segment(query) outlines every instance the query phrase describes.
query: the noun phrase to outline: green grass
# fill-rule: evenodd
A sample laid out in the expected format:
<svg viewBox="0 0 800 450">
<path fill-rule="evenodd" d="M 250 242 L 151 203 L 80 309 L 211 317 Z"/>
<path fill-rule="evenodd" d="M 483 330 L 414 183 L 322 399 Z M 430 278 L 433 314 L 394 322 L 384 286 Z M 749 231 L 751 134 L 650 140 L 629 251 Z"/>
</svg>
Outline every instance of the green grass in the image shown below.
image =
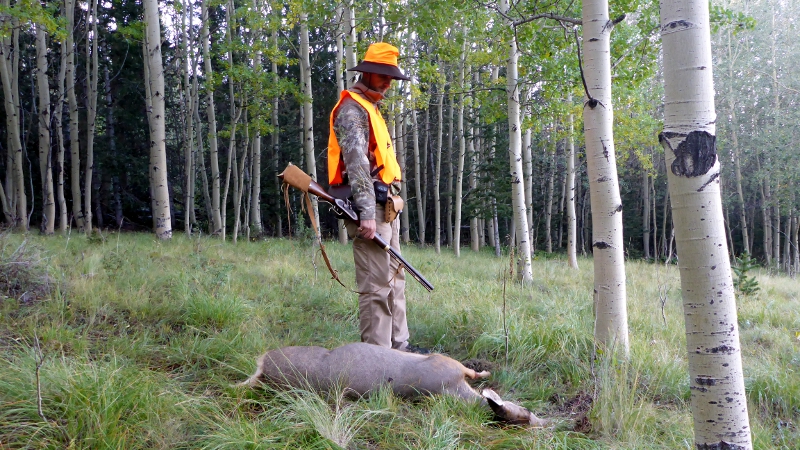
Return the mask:
<svg viewBox="0 0 800 450">
<path fill-rule="evenodd" d="M 337 393 L 325 395 L 307 390 L 280 392 L 232 387 L 253 373 L 256 357 L 266 350 L 288 345 L 336 346 L 359 340 L 356 296 L 332 281 L 319 254 L 305 241 L 278 239 L 232 245 L 212 238 L 187 238 L 178 234 L 171 242 L 159 242 L 150 234 L 113 234 L 88 239 L 79 235 L 46 237 L 4 233 L 0 241 L 0 448 L 73 449 L 336 449 L 603 449 L 692 448 L 693 440 L 679 276 L 676 268 L 630 260 L 626 266 L 631 357 L 626 363 L 593 362 L 592 260 L 581 258 L 579 271 L 569 270 L 563 257 L 550 256 L 533 260 L 534 282 L 526 286 L 507 280 L 508 255 L 497 259 L 489 249 L 476 254 L 462 248 L 462 257 L 405 246 L 403 253 L 437 288 L 430 294 L 411 279 L 407 285 L 409 324 L 414 344 L 430 347 L 461 360 L 476 359 L 492 366 L 493 375 L 485 384 L 556 423 L 545 430 L 499 427 L 486 410 L 445 396 L 407 402 L 386 390 L 356 402 Z M 738 299 L 745 376 L 755 448 L 800 448 L 800 311 L 800 282 L 756 271 L 760 292 Z M 325 245 L 345 284 L 355 287 L 350 248 L 331 241 Z M 503 318 L 509 331 L 507 352 Z"/>
</svg>

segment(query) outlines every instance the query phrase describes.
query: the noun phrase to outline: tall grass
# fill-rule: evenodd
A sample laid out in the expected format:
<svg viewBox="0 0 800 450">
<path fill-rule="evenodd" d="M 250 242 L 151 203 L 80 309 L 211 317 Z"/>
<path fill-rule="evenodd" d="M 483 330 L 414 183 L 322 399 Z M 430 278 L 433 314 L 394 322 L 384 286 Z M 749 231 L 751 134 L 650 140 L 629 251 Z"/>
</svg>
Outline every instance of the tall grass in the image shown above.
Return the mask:
<svg viewBox="0 0 800 450">
<path fill-rule="evenodd" d="M 0 431 L 0 448 L 163 448 L 200 449 L 347 448 L 405 449 L 410 448 L 536 448 L 589 449 L 692 448 L 693 440 L 679 276 L 676 268 L 630 260 L 626 266 L 631 353 L 629 361 L 594 360 L 591 259 L 580 259 L 579 270 L 570 270 L 559 256 L 534 259 L 532 284 L 503 283 L 509 257 L 495 258 L 491 251 L 434 254 L 433 250 L 404 246 L 403 254 L 437 287 L 432 294 L 408 280 L 408 313 L 413 343 L 488 366 L 494 375 L 483 383 L 556 423 L 551 429 L 533 430 L 497 426 L 486 409 L 445 396 L 408 402 L 385 389 L 364 400 L 303 390 L 280 392 L 231 388 L 254 371 L 256 357 L 266 350 L 288 345 L 336 346 L 359 339 L 356 296 L 332 281 L 315 249 L 309 243 L 282 239 L 232 245 L 213 238 L 187 238 L 181 235 L 162 243 L 149 234 L 109 234 L 98 240 L 77 235 L 45 237 L 4 233 L 0 237 Z M 800 285 L 787 278 L 758 272 L 759 294 L 738 299 L 745 376 L 756 448 L 800 448 L 800 377 L 800 314 L 797 307 Z M 325 245 L 345 284 L 354 287 L 351 248 L 332 242 Z"/>
</svg>

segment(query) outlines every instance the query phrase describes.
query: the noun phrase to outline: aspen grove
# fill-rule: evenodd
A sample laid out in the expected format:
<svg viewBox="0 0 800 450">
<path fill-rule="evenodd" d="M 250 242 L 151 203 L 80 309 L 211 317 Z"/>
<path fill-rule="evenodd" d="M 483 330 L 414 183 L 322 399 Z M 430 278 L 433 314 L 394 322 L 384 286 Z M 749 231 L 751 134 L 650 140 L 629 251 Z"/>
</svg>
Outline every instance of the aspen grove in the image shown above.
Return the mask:
<svg viewBox="0 0 800 450">
<path fill-rule="evenodd" d="M 382 105 L 403 174 L 402 241 L 460 257 L 464 252 L 514 253 L 514 275 L 524 284 L 535 279 L 530 262 L 541 255 L 564 253 L 570 267 L 577 268 L 577 255 L 594 257 L 595 353 L 629 353 L 625 261 L 633 259 L 680 264 L 686 308 L 704 305 L 695 313 L 715 316 L 723 306 L 703 303 L 716 291 L 725 307 L 725 328 L 734 327 L 723 343 L 702 341 L 711 321 L 686 314 L 689 353 L 723 348 L 726 359 L 691 357 L 693 402 L 726 395 L 702 383 L 721 377 L 743 396 L 731 263 L 750 256 L 769 271 L 795 277 L 799 267 L 800 170 L 794 148 L 800 140 L 800 84 L 797 3 L 776 1 L 713 0 L 707 12 L 702 1 L 605 0 L 563 1 L 369 1 L 155 0 L 75 0 L 32 2 L 3 0 L 0 9 L 0 79 L 5 127 L 0 128 L 0 197 L 5 227 L 45 234 L 102 233 L 106 230 L 152 231 L 162 241 L 176 234 L 205 235 L 246 246 L 275 237 L 314 235 L 308 213 L 314 214 L 323 239 L 347 242 L 342 222 L 315 200 L 307 213 L 298 191 L 283 191 L 276 175 L 292 162 L 325 186 L 329 116 L 341 90 L 352 85 L 358 74 L 350 72 L 371 42 L 388 41 L 400 49 L 400 66 L 413 80 L 395 83 Z M 751 447 L 746 411 L 726 411 L 738 447 Z M 726 436 L 695 411 L 697 446 L 725 441 Z M 686 23 L 702 26 L 702 35 L 682 39 Z M 705 79 L 691 81 L 686 68 L 695 68 Z M 703 103 L 699 110 L 677 108 L 687 102 Z M 679 52 L 699 58 L 691 61 L 675 60 Z M 714 273 L 713 287 L 705 280 L 709 266 Z"/>
</svg>

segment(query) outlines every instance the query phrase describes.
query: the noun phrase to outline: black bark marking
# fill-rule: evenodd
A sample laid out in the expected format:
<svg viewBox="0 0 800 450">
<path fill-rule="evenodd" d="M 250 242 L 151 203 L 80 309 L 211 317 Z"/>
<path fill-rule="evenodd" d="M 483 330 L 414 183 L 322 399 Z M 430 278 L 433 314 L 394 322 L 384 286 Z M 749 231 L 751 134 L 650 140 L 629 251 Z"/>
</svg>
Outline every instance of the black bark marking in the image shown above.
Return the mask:
<svg viewBox="0 0 800 450">
<path fill-rule="evenodd" d="M 595 247 L 599 249 L 604 249 L 611 248 L 611 245 L 607 243 L 602 241 L 598 241 L 593 244 L 593 247 Z"/>
<path fill-rule="evenodd" d="M 610 181 L 611 181 L 611 178 L 609 177 L 604 176 L 597 179 L 598 184 L 599 183 Z"/>
<path fill-rule="evenodd" d="M 671 163 L 671 172 L 677 176 L 694 177 L 706 174 L 714 165 L 717 159 L 716 150 L 716 137 L 705 131 L 691 131 L 680 143 L 677 149 L 673 149 L 668 140 L 677 137 L 684 136 L 680 133 L 668 132 L 663 132 L 659 134 L 659 140 L 662 145 L 666 142 L 677 158 Z"/>
<path fill-rule="evenodd" d="M 716 380 L 715 378 L 707 377 L 697 377 L 696 379 L 695 377 L 695 381 L 698 385 L 705 386 L 712 386 L 716 385 Z"/>
<path fill-rule="evenodd" d="M 735 348 L 724 345 L 723 345 L 716 347 L 705 350 L 708 354 L 709 352 L 714 354 L 721 353 L 731 354 L 735 352 Z"/>
<path fill-rule="evenodd" d="M 591 42 L 595 42 L 600 40 L 597 38 L 590 38 L 589 41 Z"/>
<path fill-rule="evenodd" d="M 664 34 L 675 32 L 696 27 L 693 23 L 686 20 L 677 20 L 664 25 L 661 29 L 661 33 Z"/>
<path fill-rule="evenodd" d="M 720 175 L 718 171 L 717 173 L 713 174 L 706 183 L 704 183 L 701 187 L 697 189 L 697 192 L 701 192 L 710 184 L 719 178 Z"/>
<path fill-rule="evenodd" d="M 744 447 L 723 441 L 716 443 L 696 443 L 696 449 L 699 450 L 743 450 Z"/>
</svg>

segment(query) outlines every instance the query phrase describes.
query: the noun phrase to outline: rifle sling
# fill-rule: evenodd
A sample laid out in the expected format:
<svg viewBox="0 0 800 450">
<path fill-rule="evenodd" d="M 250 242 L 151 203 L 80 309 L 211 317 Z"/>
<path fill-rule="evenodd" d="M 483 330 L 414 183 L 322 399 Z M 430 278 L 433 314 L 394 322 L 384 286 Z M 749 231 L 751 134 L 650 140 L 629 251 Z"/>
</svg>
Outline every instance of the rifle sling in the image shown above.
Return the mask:
<svg viewBox="0 0 800 450">
<path fill-rule="evenodd" d="M 307 190 L 303 191 L 306 201 L 306 208 L 316 237 L 319 243 L 321 252 L 326 265 L 333 278 L 343 287 L 348 290 L 359 295 L 375 293 L 391 285 L 398 273 L 403 269 L 402 265 L 398 264 L 398 268 L 389 280 L 386 286 L 380 288 L 372 292 L 360 292 L 349 288 L 339 279 L 338 271 L 333 268 L 331 264 L 321 237 L 321 230 L 316 222 L 315 216 L 313 212 L 313 205 Z M 288 195 L 288 187 L 290 183 L 284 182 L 283 187 L 285 203 L 287 208 L 287 223 L 290 227 L 290 205 Z M 289 236 L 291 236 L 291 230 L 289 230 Z"/>
</svg>

